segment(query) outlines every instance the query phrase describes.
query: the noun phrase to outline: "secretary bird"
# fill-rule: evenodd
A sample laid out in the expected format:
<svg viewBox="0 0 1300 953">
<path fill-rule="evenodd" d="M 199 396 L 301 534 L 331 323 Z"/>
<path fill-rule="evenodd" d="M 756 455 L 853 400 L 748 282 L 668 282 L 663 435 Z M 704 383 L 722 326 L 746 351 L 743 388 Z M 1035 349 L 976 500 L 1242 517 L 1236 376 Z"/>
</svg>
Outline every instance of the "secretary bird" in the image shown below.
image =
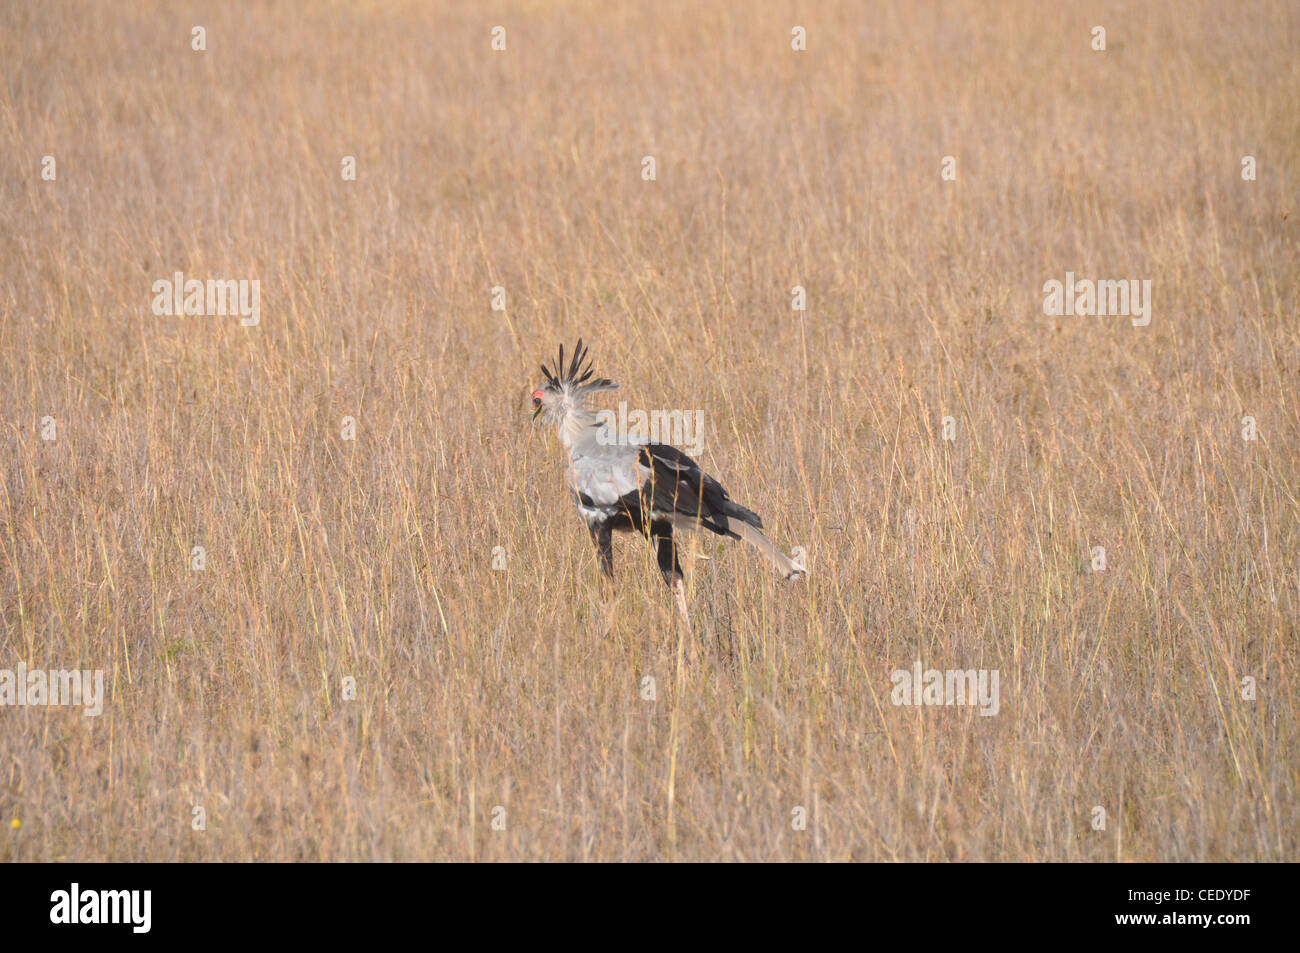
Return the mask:
<svg viewBox="0 0 1300 953">
<path fill-rule="evenodd" d="M 638 532 L 653 543 L 660 572 L 674 594 L 686 628 L 690 628 L 682 574 L 674 538 L 674 530 L 703 528 L 721 536 L 744 540 L 764 555 L 784 578 L 794 580 L 806 574 L 808 570 L 781 551 L 761 532 L 762 522 L 757 514 L 731 500 L 725 489 L 685 454 L 672 446 L 618 433 L 586 406 L 593 394 L 615 390 L 619 385 L 606 378 L 594 378 L 590 361 L 583 367 L 588 354 L 580 338 L 566 370 L 562 343 L 554 370 L 541 366 L 546 383 L 532 393 L 533 419 L 553 424 L 570 459 L 566 479 L 591 536 L 604 576 L 613 581 L 613 531 Z"/>
</svg>

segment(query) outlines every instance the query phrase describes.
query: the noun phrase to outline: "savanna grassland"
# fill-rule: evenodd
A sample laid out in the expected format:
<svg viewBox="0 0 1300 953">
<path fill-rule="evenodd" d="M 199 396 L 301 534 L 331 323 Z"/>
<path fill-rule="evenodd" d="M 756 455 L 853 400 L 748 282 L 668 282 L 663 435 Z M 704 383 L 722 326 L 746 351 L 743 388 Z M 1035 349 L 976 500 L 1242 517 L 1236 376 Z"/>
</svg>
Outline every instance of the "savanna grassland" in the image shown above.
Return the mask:
<svg viewBox="0 0 1300 953">
<path fill-rule="evenodd" d="M 2 1 L 0 36 L 0 668 L 102 669 L 107 697 L 99 718 L 74 707 L 0 707 L 0 860 L 1295 860 L 1300 836 L 1298 613 L 1300 5 L 1288 2 L 741 4 L 91 3 Z M 553 432 L 529 420 L 539 362 L 581 335 L 628 407 L 703 410 L 703 463 L 785 548 L 806 547 L 812 575 L 786 584 L 748 550 L 696 535 L 684 553 L 694 631 L 687 634 L 643 542 L 616 539 L 617 596 L 607 608 L 594 553 L 564 486 L 565 455 Z M 154 314 L 152 284 L 174 275 L 260 281 L 260 320 Z M 999 671 L 1000 710 L 892 705 L 892 671 L 924 667 Z M 1044 314 L 1044 284 L 1067 276 L 1151 280 L 1151 318 Z"/>
</svg>

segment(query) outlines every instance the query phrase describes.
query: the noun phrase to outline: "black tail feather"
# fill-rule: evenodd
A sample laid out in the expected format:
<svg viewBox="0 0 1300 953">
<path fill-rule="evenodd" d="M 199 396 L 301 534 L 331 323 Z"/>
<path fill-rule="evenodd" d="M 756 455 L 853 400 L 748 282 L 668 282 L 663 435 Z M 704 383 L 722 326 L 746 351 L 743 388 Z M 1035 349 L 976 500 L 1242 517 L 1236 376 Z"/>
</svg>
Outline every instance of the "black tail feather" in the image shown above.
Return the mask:
<svg viewBox="0 0 1300 953">
<path fill-rule="evenodd" d="M 757 514 L 745 507 L 726 498 L 723 511 L 729 518 L 739 520 L 759 529 L 763 528 L 762 520 Z"/>
</svg>

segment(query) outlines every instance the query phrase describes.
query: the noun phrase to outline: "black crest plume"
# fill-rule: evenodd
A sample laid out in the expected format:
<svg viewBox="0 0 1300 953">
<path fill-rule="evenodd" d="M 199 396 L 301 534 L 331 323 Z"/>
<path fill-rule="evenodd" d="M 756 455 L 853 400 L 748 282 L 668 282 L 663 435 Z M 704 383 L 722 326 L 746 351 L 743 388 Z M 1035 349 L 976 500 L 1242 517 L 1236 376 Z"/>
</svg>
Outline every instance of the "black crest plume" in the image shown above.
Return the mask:
<svg viewBox="0 0 1300 953">
<path fill-rule="evenodd" d="M 559 345 L 559 350 L 553 371 L 542 363 L 541 370 L 547 380 L 549 386 L 559 389 L 577 390 L 580 386 L 584 390 L 599 388 L 604 389 L 612 385 L 612 380 L 601 378 L 592 380 L 593 364 L 588 358 L 588 351 L 580 337 L 567 368 L 565 366 L 565 349 L 563 344 Z M 582 365 L 586 361 L 585 369 Z"/>
</svg>

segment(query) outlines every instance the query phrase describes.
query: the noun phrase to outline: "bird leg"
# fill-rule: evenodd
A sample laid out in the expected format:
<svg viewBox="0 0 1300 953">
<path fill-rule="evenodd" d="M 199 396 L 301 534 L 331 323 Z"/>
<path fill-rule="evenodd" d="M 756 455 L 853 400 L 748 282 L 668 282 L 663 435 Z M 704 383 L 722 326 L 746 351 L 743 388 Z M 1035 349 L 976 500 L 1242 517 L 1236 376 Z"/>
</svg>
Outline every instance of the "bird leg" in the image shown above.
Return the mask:
<svg viewBox="0 0 1300 953">
<path fill-rule="evenodd" d="M 612 526 L 608 523 L 589 525 L 589 531 L 597 553 L 598 560 L 603 574 L 611 584 L 614 578 L 613 567 L 612 534 Z"/>
<path fill-rule="evenodd" d="M 609 636 L 613 630 L 613 606 L 616 593 L 614 584 L 612 538 L 612 526 L 606 523 L 590 525 L 589 530 L 596 549 L 598 561 L 602 571 L 602 586 L 604 598 L 604 636 Z"/>
<path fill-rule="evenodd" d="M 675 594 L 677 606 L 680 612 L 688 634 L 693 631 L 687 606 L 685 594 L 684 579 L 679 576 L 670 583 L 670 587 Z"/>
<path fill-rule="evenodd" d="M 653 530 L 658 564 L 665 581 L 673 593 L 687 631 L 692 631 L 691 623 L 685 596 L 684 577 L 676 555 L 671 525 L 657 525 Z"/>
</svg>

